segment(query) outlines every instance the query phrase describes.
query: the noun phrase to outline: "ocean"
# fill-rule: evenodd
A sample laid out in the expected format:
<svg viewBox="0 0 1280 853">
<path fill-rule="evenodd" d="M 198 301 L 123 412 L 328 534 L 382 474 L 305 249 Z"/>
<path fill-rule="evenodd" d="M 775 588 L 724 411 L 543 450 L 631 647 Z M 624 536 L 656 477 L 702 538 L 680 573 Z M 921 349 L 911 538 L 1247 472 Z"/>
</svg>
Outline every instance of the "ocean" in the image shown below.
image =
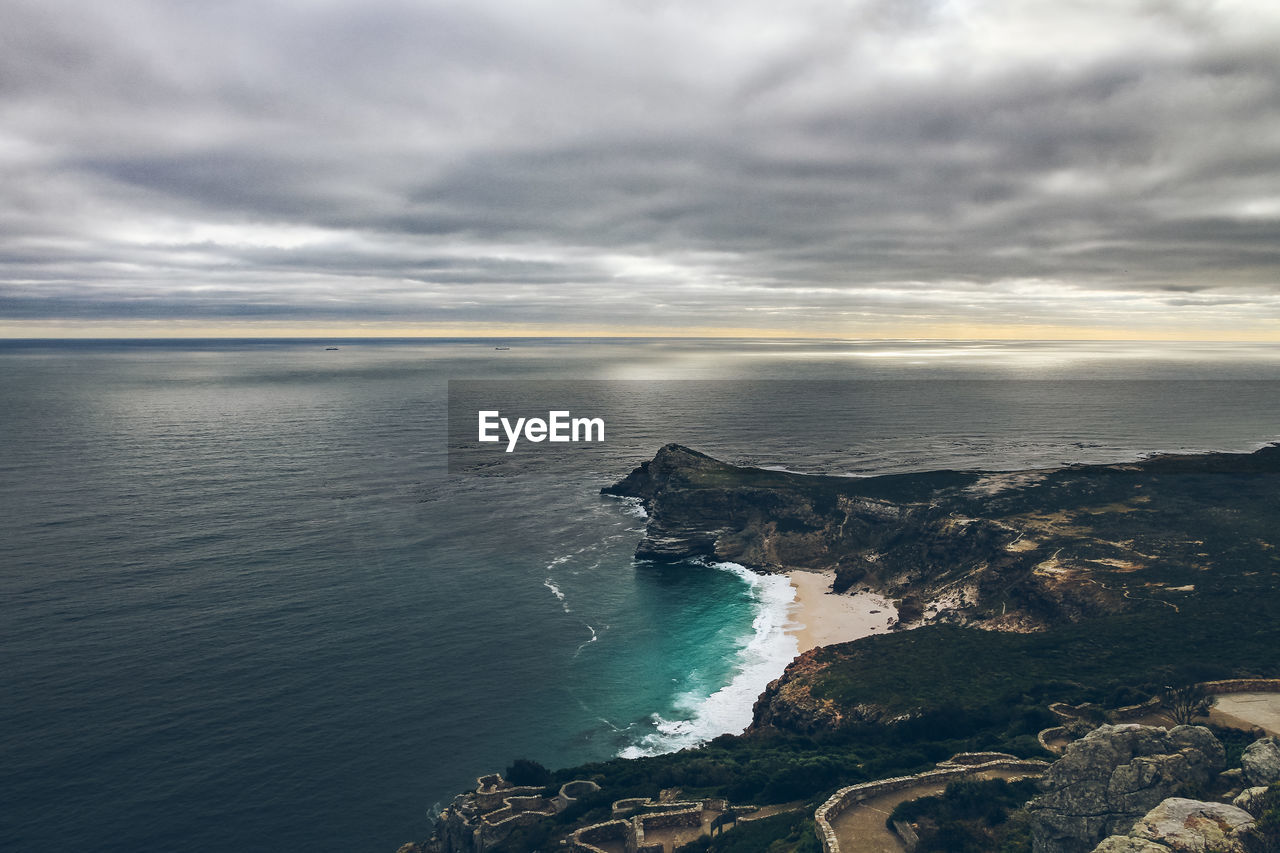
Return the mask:
<svg viewBox="0 0 1280 853">
<path fill-rule="evenodd" d="M 1280 354 L 1275 347 L 1219 344 L 611 340 L 2 341 L 0 345 L 0 850 L 390 851 L 429 834 L 431 813 L 477 777 L 525 756 L 552 767 L 679 748 L 746 725 L 752 700 L 795 651 L 784 630 L 790 586 L 731 566 L 649 565 L 631 559 L 645 522 L 636 504 L 597 493 L 672 440 L 732 462 L 853 476 L 944 468 L 1004 469 L 1125 460 L 1160 451 L 1250 450 L 1280 438 Z M 530 396 L 567 381 L 609 391 L 609 432 L 601 445 L 559 447 L 553 463 L 448 465 L 448 383 L 471 380 L 525 382 Z"/>
</svg>

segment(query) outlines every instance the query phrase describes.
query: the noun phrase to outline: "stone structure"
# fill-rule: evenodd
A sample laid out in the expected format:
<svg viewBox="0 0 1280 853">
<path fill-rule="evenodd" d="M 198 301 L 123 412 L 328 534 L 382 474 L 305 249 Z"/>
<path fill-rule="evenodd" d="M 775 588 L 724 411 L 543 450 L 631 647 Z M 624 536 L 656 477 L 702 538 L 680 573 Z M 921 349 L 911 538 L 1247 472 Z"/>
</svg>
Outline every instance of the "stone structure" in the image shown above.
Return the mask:
<svg viewBox="0 0 1280 853">
<path fill-rule="evenodd" d="M 940 769 L 955 767 L 967 767 L 999 761 L 1021 761 L 1018 757 L 1009 753 L 993 752 L 968 752 L 957 754 L 946 760 L 937 763 L 936 767 Z"/>
<path fill-rule="evenodd" d="M 1037 740 L 1041 747 L 1050 753 L 1060 754 L 1064 751 L 1066 744 L 1071 740 L 1069 730 L 1064 726 L 1055 726 L 1040 731 L 1037 735 Z"/>
<path fill-rule="evenodd" d="M 1204 784 L 1225 765 L 1225 750 L 1208 729 L 1196 726 L 1178 726 L 1170 730 L 1133 724 L 1103 726 L 1067 746 L 1063 757 L 1051 766 L 1042 784 L 1045 792 L 1031 801 L 1027 808 L 1032 817 L 1035 853 L 1088 853 L 1106 836 L 1128 832 L 1134 821 L 1165 799 L 1180 792 L 1187 784 Z"/>
<path fill-rule="evenodd" d="M 964 763 L 967 757 L 983 754 L 959 754 L 938 765 L 938 769 L 910 776 L 896 777 L 848 786 L 836 792 L 815 811 L 815 830 L 825 853 L 840 853 L 840 846 L 832 823 L 845 811 L 863 801 L 884 793 L 901 790 L 930 782 L 959 779 L 989 770 L 1026 770 L 1032 773 L 1042 772 L 1049 766 L 1046 762 L 1005 757 L 981 763 Z"/>
<path fill-rule="evenodd" d="M 617 800 L 612 805 L 613 820 L 578 829 L 566 841 L 570 849 L 584 853 L 661 853 L 675 842 L 684 844 L 703 834 L 714 835 L 735 823 L 739 815 L 758 808 L 754 806 L 732 807 L 724 799 L 714 798 L 701 801 L 676 802 L 637 798 Z"/>
<path fill-rule="evenodd" d="M 1207 692 L 1214 695 L 1236 693 L 1267 692 L 1280 692 L 1280 679 L 1258 678 L 1250 678 L 1248 679 L 1233 679 L 1205 682 L 1200 685 Z"/>
<path fill-rule="evenodd" d="M 1134 721 L 1162 711 L 1164 699 L 1158 695 L 1138 704 L 1121 707 L 1107 712 L 1106 716 L 1114 723 Z"/>
<path fill-rule="evenodd" d="M 588 780 L 576 780 L 563 784 L 554 798 L 545 797 L 541 786 L 515 786 L 508 783 L 497 773 L 477 778 L 476 791 L 458 795 L 437 821 L 434 834 L 426 849 L 435 853 L 484 853 L 505 838 L 516 828 L 529 826 L 563 811 L 578 798 L 600 789 L 596 783 Z"/>
</svg>

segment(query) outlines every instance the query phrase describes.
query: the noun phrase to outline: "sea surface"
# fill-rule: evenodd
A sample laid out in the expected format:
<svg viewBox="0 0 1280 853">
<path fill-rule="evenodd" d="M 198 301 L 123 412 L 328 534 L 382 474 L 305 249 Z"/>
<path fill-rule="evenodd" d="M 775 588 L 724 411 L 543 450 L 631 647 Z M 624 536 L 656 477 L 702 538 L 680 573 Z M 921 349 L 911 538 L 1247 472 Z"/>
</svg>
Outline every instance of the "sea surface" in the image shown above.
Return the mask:
<svg viewBox="0 0 1280 853">
<path fill-rule="evenodd" d="M 597 492 L 672 440 L 734 462 L 855 476 L 948 467 L 1002 469 L 1132 459 L 1157 451 L 1250 450 L 1280 438 L 1280 354 L 1275 347 L 1230 345 L 753 341 L 0 341 L 0 850 L 389 852 L 428 833 L 431 813 L 478 776 L 525 756 L 553 767 L 679 748 L 746 725 L 755 695 L 789 660 L 795 645 L 783 632 L 790 586 L 731 566 L 638 565 L 631 556 L 644 524 L 638 506 Z M 553 380 L 609 380 L 609 433 L 601 446 L 561 446 L 553 464 L 448 466 L 448 382 L 493 379 L 527 382 L 531 400 Z"/>
</svg>

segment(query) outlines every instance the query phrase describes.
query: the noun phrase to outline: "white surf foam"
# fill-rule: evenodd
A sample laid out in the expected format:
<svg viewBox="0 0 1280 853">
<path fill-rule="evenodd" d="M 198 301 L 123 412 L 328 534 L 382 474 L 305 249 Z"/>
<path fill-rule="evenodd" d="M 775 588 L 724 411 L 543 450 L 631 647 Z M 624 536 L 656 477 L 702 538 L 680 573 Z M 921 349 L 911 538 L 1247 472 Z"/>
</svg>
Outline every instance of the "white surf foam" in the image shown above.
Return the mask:
<svg viewBox="0 0 1280 853">
<path fill-rule="evenodd" d="M 543 585 L 550 590 L 560 603 L 565 613 L 572 613 L 571 609 L 567 603 L 565 594 L 556 584 L 550 576 L 544 580 Z"/>
<path fill-rule="evenodd" d="M 578 646 L 574 653 L 573 658 L 577 658 L 584 648 L 592 643 L 596 642 L 599 638 L 599 634 L 594 627 L 588 624 L 583 623 L 590 633 L 589 638 Z M 604 626 L 603 630 L 607 630 L 608 626 Z"/>
<path fill-rule="evenodd" d="M 797 640 L 785 632 L 795 591 L 787 577 L 780 575 L 759 575 L 735 563 L 716 563 L 715 567 L 736 574 L 748 584 L 757 609 L 752 628 L 753 632 L 739 649 L 730 682 L 709 695 L 692 692 L 678 696 L 674 704 L 681 718 L 667 719 L 656 713 L 649 718 L 653 730 L 644 734 L 638 742 L 623 749 L 618 755 L 630 758 L 670 752 L 704 743 L 722 734 L 742 732 L 751 722 L 753 704 L 768 683 L 778 677 L 798 652 Z"/>
<path fill-rule="evenodd" d="M 639 498 L 627 496 L 607 495 L 607 497 L 613 497 L 622 503 L 624 507 L 624 511 L 628 514 L 638 518 L 644 519 L 648 519 L 648 514 L 643 504 L 643 500 Z"/>
</svg>

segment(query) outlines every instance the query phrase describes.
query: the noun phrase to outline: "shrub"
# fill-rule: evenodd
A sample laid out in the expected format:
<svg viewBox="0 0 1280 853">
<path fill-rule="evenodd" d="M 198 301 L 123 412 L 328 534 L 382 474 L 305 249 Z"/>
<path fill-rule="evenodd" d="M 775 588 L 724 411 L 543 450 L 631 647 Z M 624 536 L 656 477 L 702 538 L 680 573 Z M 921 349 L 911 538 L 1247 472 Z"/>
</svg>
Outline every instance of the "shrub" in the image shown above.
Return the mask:
<svg viewBox="0 0 1280 853">
<path fill-rule="evenodd" d="M 550 783 L 552 775 L 548 769 L 537 761 L 522 758 L 518 758 L 504 771 L 503 778 L 511 784 L 524 786 L 529 785 L 545 786 Z"/>
</svg>

